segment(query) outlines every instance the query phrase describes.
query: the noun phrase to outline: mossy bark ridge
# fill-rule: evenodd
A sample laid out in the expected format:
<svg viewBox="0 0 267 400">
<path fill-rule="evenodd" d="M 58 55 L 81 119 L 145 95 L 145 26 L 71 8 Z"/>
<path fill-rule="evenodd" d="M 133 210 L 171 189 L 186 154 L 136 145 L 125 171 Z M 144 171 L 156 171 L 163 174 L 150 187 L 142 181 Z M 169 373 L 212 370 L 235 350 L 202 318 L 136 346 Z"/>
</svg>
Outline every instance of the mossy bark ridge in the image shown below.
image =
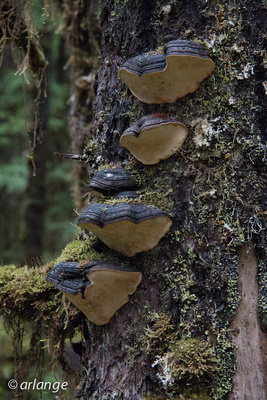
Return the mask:
<svg viewBox="0 0 267 400">
<path fill-rule="evenodd" d="M 146 193 L 151 190 L 165 196 L 170 203 L 173 223 L 169 232 L 155 249 L 133 257 L 143 274 L 143 279 L 131 301 L 120 310 L 104 328 L 92 328 L 92 341 L 89 347 L 91 368 L 95 368 L 95 379 L 89 382 L 84 375 L 84 384 L 92 399 L 108 397 L 142 399 L 177 397 L 211 399 L 226 399 L 231 390 L 235 364 L 235 351 L 228 327 L 239 305 L 238 284 L 238 247 L 253 235 L 256 244 L 262 236 L 265 216 L 263 207 L 266 202 L 265 171 L 264 109 L 266 105 L 263 82 L 266 71 L 262 51 L 265 47 L 264 30 L 266 8 L 263 1 L 253 3 L 246 1 L 242 4 L 198 0 L 191 2 L 118 1 L 114 2 L 103 0 L 101 17 L 102 29 L 102 44 L 100 64 L 97 76 L 94 129 L 98 157 L 94 167 L 98 168 L 107 163 L 123 163 L 137 179 L 138 187 Z M 135 57 L 139 68 L 143 63 L 149 70 L 149 57 L 155 56 L 152 75 L 159 74 L 164 63 L 163 38 L 171 34 L 177 39 L 188 40 L 202 45 L 215 65 L 213 74 L 201 83 L 196 91 L 188 94 L 173 103 L 147 104 L 136 99 L 118 77 L 119 71 L 127 61 Z M 155 165 L 144 165 L 134 160 L 119 143 L 121 135 L 131 124 L 147 115 L 163 111 L 167 116 L 183 122 L 188 128 L 189 133 L 181 149 L 167 159 Z M 152 367 L 158 355 L 163 361 L 169 342 L 165 333 L 155 346 L 146 329 L 152 329 L 157 322 L 164 333 L 164 319 L 156 317 L 162 313 L 170 316 L 178 343 L 197 337 L 204 341 L 219 360 L 217 373 L 190 386 L 188 380 L 172 376 L 175 382 L 172 386 L 168 385 L 168 373 L 164 377 L 158 364 Z M 209 59 L 199 57 L 202 64 L 211 63 Z M 142 78 L 133 73 L 135 79 L 142 79 L 150 75 L 145 73 Z M 184 54 L 183 59 L 198 57 Z M 200 376 L 201 365 L 195 376 Z M 141 305 L 144 300 L 147 305 L 145 309 Z"/>
</svg>

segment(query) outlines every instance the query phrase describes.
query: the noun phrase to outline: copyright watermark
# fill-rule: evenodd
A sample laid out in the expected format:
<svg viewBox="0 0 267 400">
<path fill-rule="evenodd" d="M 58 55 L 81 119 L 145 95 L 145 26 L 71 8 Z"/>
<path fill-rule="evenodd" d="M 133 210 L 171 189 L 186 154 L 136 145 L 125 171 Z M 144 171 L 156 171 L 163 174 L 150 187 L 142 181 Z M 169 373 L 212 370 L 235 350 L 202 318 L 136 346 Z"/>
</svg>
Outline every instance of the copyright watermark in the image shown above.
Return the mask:
<svg viewBox="0 0 267 400">
<path fill-rule="evenodd" d="M 31 390 L 48 391 L 52 391 L 52 393 L 58 393 L 60 389 L 61 390 L 66 390 L 68 386 L 68 382 L 64 382 L 60 383 L 61 382 L 55 382 L 51 383 L 51 382 L 38 381 L 35 379 L 32 381 L 27 382 L 27 381 L 23 382 L 19 384 L 17 380 L 16 379 L 12 379 L 8 381 L 7 385 L 9 389 L 14 390 L 18 388 L 23 391 L 24 390 Z"/>
<path fill-rule="evenodd" d="M 17 388 L 18 387 L 18 383 L 15 379 L 11 379 L 10 381 L 9 379 L 7 386 L 8 384 L 8 388 L 13 390 Z"/>
</svg>

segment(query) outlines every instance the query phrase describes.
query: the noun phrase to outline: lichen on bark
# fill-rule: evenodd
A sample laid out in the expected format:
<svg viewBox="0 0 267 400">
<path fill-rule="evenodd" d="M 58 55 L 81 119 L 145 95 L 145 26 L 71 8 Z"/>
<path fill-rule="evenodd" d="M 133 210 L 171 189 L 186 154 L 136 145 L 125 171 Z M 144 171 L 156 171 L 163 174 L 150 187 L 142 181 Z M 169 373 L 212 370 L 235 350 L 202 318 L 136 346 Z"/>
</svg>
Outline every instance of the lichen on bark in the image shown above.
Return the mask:
<svg viewBox="0 0 267 400">
<path fill-rule="evenodd" d="M 114 381 L 109 369 L 115 354 L 119 353 L 124 373 L 127 354 L 123 352 L 125 336 L 119 346 L 107 339 L 112 337 L 116 325 L 120 332 L 124 331 L 125 321 L 132 327 L 135 338 L 144 336 L 145 327 L 149 322 L 142 313 L 142 304 L 145 300 L 151 311 L 170 311 L 177 334 L 177 340 L 199 336 L 206 340 L 208 336 L 217 342 L 217 354 L 221 367 L 216 379 L 212 381 L 212 398 L 224 398 L 231 389 L 231 381 L 234 370 L 234 348 L 228 328 L 240 302 L 238 291 L 238 247 L 255 236 L 256 241 L 263 233 L 266 216 L 263 205 L 266 201 L 264 164 L 266 151 L 263 136 L 264 89 L 261 76 L 265 71 L 263 56 L 264 38 L 261 29 L 266 9 L 262 1 L 252 10 L 251 5 L 240 6 L 230 3 L 196 1 L 191 4 L 184 2 L 151 2 L 103 1 L 101 18 L 102 24 L 102 46 L 95 106 L 94 143 L 99 149 L 95 168 L 110 162 L 121 162 L 137 176 L 143 191 L 165 193 L 171 207 L 173 222 L 172 230 L 161 242 L 158 248 L 138 256 L 136 263 L 145 275 L 144 282 L 134 296 L 130 316 L 129 309 L 122 310 L 104 330 L 101 341 L 98 330 L 92 332 L 92 342 L 104 345 L 106 350 L 101 356 L 92 349 L 91 363 L 96 366 L 96 383 L 92 392 L 96 396 L 104 396 L 104 375 L 114 389 L 110 394 L 119 396 L 115 383 L 123 374 L 113 369 Z M 196 40 L 205 46 L 216 65 L 213 76 L 201 84 L 200 89 L 169 105 L 149 105 L 140 103 L 118 79 L 118 68 L 129 58 L 157 48 L 163 45 L 164 35 L 174 34 L 179 39 Z M 171 157 L 155 166 L 143 166 L 118 145 L 120 136 L 130 123 L 144 115 L 161 111 L 189 126 L 189 134 L 181 150 Z M 161 395 L 165 391 L 157 380 L 156 371 L 151 369 L 145 377 L 136 370 L 133 378 L 139 382 L 139 390 L 128 377 L 119 390 L 140 399 L 146 393 Z M 147 367 L 152 363 L 145 351 L 141 355 L 133 345 L 130 356 L 140 363 L 140 357 Z M 181 385 L 171 396 L 184 395 L 186 388 Z M 131 29 L 124 30 L 127 16 L 131 21 Z M 139 318 L 138 328 L 134 324 L 137 314 Z M 105 365 L 99 363 L 105 353 Z M 256 32 L 260 37 L 255 44 Z M 151 290 L 155 296 L 150 297 Z"/>
</svg>

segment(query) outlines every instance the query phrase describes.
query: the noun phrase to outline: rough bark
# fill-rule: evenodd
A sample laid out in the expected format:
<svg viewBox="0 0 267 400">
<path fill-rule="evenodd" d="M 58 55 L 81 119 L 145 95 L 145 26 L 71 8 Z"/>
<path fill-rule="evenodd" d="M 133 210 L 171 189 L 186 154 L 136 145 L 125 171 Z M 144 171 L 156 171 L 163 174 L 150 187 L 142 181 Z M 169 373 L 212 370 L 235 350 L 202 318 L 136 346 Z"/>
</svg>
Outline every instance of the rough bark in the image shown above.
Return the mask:
<svg viewBox="0 0 267 400">
<path fill-rule="evenodd" d="M 264 55 L 264 21 L 267 9 L 263 1 L 253 3 L 244 0 L 238 3 L 205 0 L 161 2 L 143 0 L 117 1 L 103 0 L 101 17 L 102 43 L 99 68 L 96 81 L 96 99 L 94 105 L 94 143 L 84 150 L 94 170 L 106 164 L 122 163 L 133 172 L 145 197 L 152 204 L 169 209 L 173 219 L 172 231 L 164 237 L 157 248 L 133 258 L 129 261 L 143 272 L 143 281 L 127 305 L 117 312 L 108 325 L 100 327 L 90 324 L 90 339 L 86 343 L 82 363 L 87 371 L 75 396 L 86 399 L 153 399 L 182 398 L 225 399 L 230 394 L 235 365 L 235 352 L 229 325 L 239 305 L 238 283 L 239 267 L 239 248 L 242 243 L 250 242 L 253 235 L 256 243 L 264 234 L 266 195 L 265 179 L 264 110 L 265 103 L 263 77 L 265 72 Z M 118 78 L 118 68 L 129 58 L 163 45 L 163 37 L 170 34 L 181 39 L 194 40 L 203 43 L 216 65 L 215 73 L 194 93 L 186 96 L 173 104 L 161 105 L 146 105 L 134 98 Z M 132 159 L 127 151 L 118 144 L 120 136 L 130 123 L 145 115 L 161 111 L 187 124 L 189 135 L 181 150 L 169 159 L 155 166 L 144 166 Z M 183 340 L 188 340 L 198 338 L 208 344 L 218 359 L 218 369 L 198 380 L 192 371 L 182 378 L 173 370 L 162 372 L 159 365 L 167 360 L 168 353 Z M 105 249 L 98 256 L 104 258 L 115 254 Z M 236 386 L 234 396 L 241 396 L 243 389 Z M 261 307 L 261 322 L 267 308 Z M 124 256 L 116 255 L 118 260 L 125 261 Z M 164 317 L 170 317 L 170 327 Z M 84 111 L 81 107 L 81 119 Z M 94 153 L 88 151 L 94 147 Z"/>
<path fill-rule="evenodd" d="M 253 243 L 243 244 L 240 250 L 239 265 L 239 293 L 241 297 L 240 305 L 236 314 L 229 327 L 235 332 L 234 341 L 237 347 L 237 367 L 233 382 L 233 391 L 229 400 L 253 399 L 264 400 L 267 396 L 267 349 L 267 338 L 260 326 L 257 310 L 258 312 L 259 295 L 257 273 L 258 267 L 253 248 Z"/>
</svg>

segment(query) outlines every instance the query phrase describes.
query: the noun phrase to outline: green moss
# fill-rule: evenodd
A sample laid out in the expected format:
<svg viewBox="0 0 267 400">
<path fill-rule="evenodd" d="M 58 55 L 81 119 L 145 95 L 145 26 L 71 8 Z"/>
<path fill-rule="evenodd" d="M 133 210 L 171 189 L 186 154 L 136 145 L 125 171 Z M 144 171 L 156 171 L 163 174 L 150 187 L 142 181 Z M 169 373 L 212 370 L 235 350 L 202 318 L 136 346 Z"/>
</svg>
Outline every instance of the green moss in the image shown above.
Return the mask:
<svg viewBox="0 0 267 400">
<path fill-rule="evenodd" d="M 81 239 L 77 238 L 66 246 L 63 250 L 60 256 L 56 259 L 55 263 L 64 262 L 70 262 L 74 261 L 79 262 L 85 260 L 92 262 L 102 261 L 114 263 L 123 264 L 127 267 L 129 264 L 128 258 L 126 258 L 119 253 L 114 250 L 109 249 L 107 246 L 102 243 L 101 251 L 95 251 L 92 245 L 98 241 L 96 236 L 90 233 L 85 233 Z"/>
<path fill-rule="evenodd" d="M 255 244 L 255 253 L 259 261 L 258 270 L 259 294 L 258 312 L 262 329 L 265 330 L 267 329 L 267 241 L 266 236 L 262 235 Z"/>
<path fill-rule="evenodd" d="M 13 279 L 15 275 L 17 269 L 16 265 L 12 264 L 10 265 L 2 266 L 0 269 L 0 282 L 1 288 L 7 280 L 8 281 L 9 281 Z"/>
<path fill-rule="evenodd" d="M 178 388 L 182 381 L 186 381 L 187 385 L 191 383 L 196 384 L 202 382 L 206 382 L 214 376 L 218 369 L 218 360 L 213 349 L 209 343 L 200 338 L 188 338 L 177 341 L 169 351 L 160 356 L 156 356 L 156 359 L 152 366 L 157 368 L 157 375 L 159 378 L 162 385 L 168 390 L 174 390 Z"/>
<path fill-rule="evenodd" d="M 211 400 L 211 396 L 207 389 L 203 387 L 204 388 L 200 387 L 201 388 L 191 388 L 185 389 L 182 396 L 183 396 L 184 400 Z M 177 400 L 179 399 L 177 396 Z"/>
<path fill-rule="evenodd" d="M 231 333 L 225 329 L 211 331 L 207 331 L 203 337 L 182 337 L 183 328 L 183 324 L 174 324 L 171 319 L 170 315 L 163 313 L 158 314 L 150 312 L 150 316 L 146 330 L 145 343 L 145 347 L 149 352 L 152 364 L 162 385 L 170 396 L 175 399 L 175 394 L 179 393 L 187 399 L 201 398 L 206 399 L 222 399 L 231 390 L 232 384 L 232 376 L 235 369 L 235 346 L 232 341 Z M 208 392 L 210 397 L 205 397 Z"/>
<path fill-rule="evenodd" d="M 140 191 L 139 197 L 140 201 L 140 202 L 144 202 L 153 205 L 157 207 L 163 211 L 167 212 L 167 213 L 171 211 L 173 206 L 173 202 L 170 201 L 168 195 L 171 191 L 172 190 L 166 190 L 164 193 L 159 191 L 146 189 L 148 190 Z"/>
<path fill-rule="evenodd" d="M 60 256 L 57 258 L 56 263 L 62 262 L 75 261 L 90 260 L 91 256 L 92 246 L 91 248 L 92 243 L 88 237 L 86 240 L 81 240 L 77 238 L 68 244 L 66 246 L 63 250 Z"/>
<path fill-rule="evenodd" d="M 163 313 L 158 314 L 151 312 L 149 319 L 149 323 L 145 331 L 145 336 L 144 340 L 146 343 L 148 348 L 155 349 L 160 349 L 161 353 L 167 350 L 170 346 L 170 345 L 174 344 L 177 339 L 177 334 L 174 330 L 174 326 L 171 321 L 171 316 L 167 314 Z"/>
<path fill-rule="evenodd" d="M 53 300 L 51 296 L 53 291 L 49 283 L 45 281 L 48 266 L 44 267 L 30 267 L 26 266 L 18 268 L 14 265 L 4 266 L 0 269 L 0 301 L 3 313 L 5 312 L 9 314 L 18 314 L 22 313 L 21 317 L 26 319 L 32 319 L 36 313 L 46 310 L 47 306 L 46 300 L 50 297 L 48 309 L 57 308 L 59 304 L 58 298 Z"/>
<path fill-rule="evenodd" d="M 210 335 L 210 339 L 214 346 L 216 350 L 216 354 L 219 360 L 217 373 L 214 378 L 215 387 L 212 387 L 212 399 L 219 400 L 223 399 L 231 391 L 232 387 L 232 378 L 236 369 L 236 359 L 235 354 L 236 346 L 233 344 L 231 332 L 223 328 L 220 332 L 215 332 Z"/>
<path fill-rule="evenodd" d="M 95 202 L 103 204 L 107 204 L 111 205 L 123 203 L 145 204 L 152 205 L 156 207 L 165 212 L 170 212 L 172 208 L 172 203 L 168 199 L 167 195 L 162 193 L 147 189 L 149 190 L 142 190 L 137 192 L 137 196 L 134 200 L 130 198 L 119 198 L 119 199 L 111 197 L 98 197 L 94 199 Z"/>
<path fill-rule="evenodd" d="M 266 261 L 261 261 L 259 264 L 259 270 L 258 274 L 259 278 L 259 284 L 260 288 L 259 297 L 259 317 L 260 315 L 262 329 L 265 330 L 267 329 L 267 274 Z"/>
<path fill-rule="evenodd" d="M 65 340 L 74 336 L 76 331 L 80 328 L 81 321 L 80 312 L 73 306 L 62 298 L 62 294 L 52 285 L 45 280 L 48 270 L 54 266 L 56 262 L 52 262 L 45 266 L 27 267 L 29 266 L 17 267 L 13 265 L 4 266 L 0 268 L 0 313 L 3 317 L 5 326 L 13 341 L 15 361 L 19 367 L 23 362 L 23 371 L 26 377 L 30 370 L 42 371 L 43 367 L 42 363 L 45 346 L 49 348 L 51 358 L 53 365 L 58 360 L 62 360 L 62 355 L 64 352 Z M 28 362 L 23 358 L 26 351 L 27 353 Z M 27 337 L 24 336 L 25 331 L 29 332 Z"/>
</svg>

